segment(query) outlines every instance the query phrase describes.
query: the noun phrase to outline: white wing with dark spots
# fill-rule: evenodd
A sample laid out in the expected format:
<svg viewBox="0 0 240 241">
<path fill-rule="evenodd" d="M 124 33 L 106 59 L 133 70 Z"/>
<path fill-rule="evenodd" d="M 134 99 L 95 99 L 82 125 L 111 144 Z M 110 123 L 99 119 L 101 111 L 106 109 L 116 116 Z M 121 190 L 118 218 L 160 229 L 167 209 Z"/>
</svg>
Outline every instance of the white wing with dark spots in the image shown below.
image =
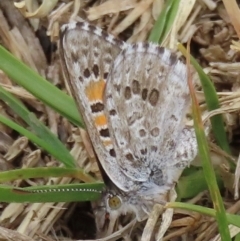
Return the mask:
<svg viewBox="0 0 240 241">
<path fill-rule="evenodd" d="M 173 164 L 181 162 L 181 156 L 175 157 L 180 145 L 179 140 L 182 139 L 184 126 L 183 120 L 190 103 L 189 89 L 187 83 L 187 69 L 185 65 L 177 59 L 177 56 L 169 50 L 153 44 L 145 43 L 137 43 L 129 46 L 120 53 L 115 61 L 108 77 L 105 93 L 105 101 L 111 139 L 115 141 L 113 144 L 118 160 L 118 164 L 129 178 L 134 181 L 144 182 L 148 183 L 150 179 L 153 180 L 155 174 L 159 180 L 157 182 L 163 185 L 170 180 L 174 183 L 174 170 L 171 171 L 172 178 L 167 176 L 161 171 L 171 167 L 176 170 L 177 178 L 179 171 Z M 193 151 L 196 156 L 196 147 L 190 148 L 185 145 L 182 151 L 188 153 Z M 196 142 L 194 136 L 187 141 Z M 183 168 L 187 166 L 189 162 L 184 162 Z"/>
<path fill-rule="evenodd" d="M 63 26 L 61 31 L 60 48 L 60 52 L 61 62 L 66 76 L 70 85 L 72 93 L 77 103 L 77 105 L 84 120 L 95 151 L 102 166 L 106 173 L 119 188 L 128 192 L 128 187 L 131 182 L 126 176 L 122 175 L 109 134 L 107 119 L 105 115 L 105 105 L 103 101 L 103 98 L 106 80 L 113 62 L 121 50 L 125 48 L 127 44 L 106 33 L 99 28 L 92 25 L 86 22 L 73 22 Z"/>
</svg>

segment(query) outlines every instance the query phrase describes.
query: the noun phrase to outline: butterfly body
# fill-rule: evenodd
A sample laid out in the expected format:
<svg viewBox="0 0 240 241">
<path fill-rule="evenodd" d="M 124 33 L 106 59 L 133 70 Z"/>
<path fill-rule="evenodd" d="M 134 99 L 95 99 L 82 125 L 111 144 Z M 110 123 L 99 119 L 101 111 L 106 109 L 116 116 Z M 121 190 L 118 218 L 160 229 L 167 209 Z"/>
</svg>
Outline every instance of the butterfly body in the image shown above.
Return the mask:
<svg viewBox="0 0 240 241">
<path fill-rule="evenodd" d="M 190 97 L 187 82 L 187 68 L 170 50 L 151 43 L 127 44 L 106 33 L 99 28 L 93 26 L 86 22 L 73 22 L 67 25 L 63 26 L 60 47 L 62 64 L 70 84 L 73 95 L 86 124 L 92 143 L 101 165 L 111 181 L 107 191 L 103 195 L 102 201 L 108 213 L 115 216 L 129 212 L 134 212 L 139 221 L 145 219 L 155 203 L 163 202 L 164 196 L 176 183 L 183 169 L 193 160 L 197 153 L 197 144 L 194 129 L 184 126 L 184 119 L 190 103 Z"/>
</svg>

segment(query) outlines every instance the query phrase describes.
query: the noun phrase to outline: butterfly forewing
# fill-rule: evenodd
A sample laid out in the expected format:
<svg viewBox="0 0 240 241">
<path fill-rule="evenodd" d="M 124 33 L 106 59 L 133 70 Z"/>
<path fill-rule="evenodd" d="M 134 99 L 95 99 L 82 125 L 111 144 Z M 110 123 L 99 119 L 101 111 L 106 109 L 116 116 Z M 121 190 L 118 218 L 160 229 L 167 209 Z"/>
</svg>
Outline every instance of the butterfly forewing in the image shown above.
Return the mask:
<svg viewBox="0 0 240 241">
<path fill-rule="evenodd" d="M 118 186 L 124 191 L 129 180 L 124 180 L 118 173 L 120 172 L 116 157 L 109 134 L 107 119 L 105 115 L 105 107 L 103 101 L 103 95 L 108 74 L 115 58 L 126 45 L 125 43 L 104 32 L 99 28 L 91 25 L 86 22 L 73 22 L 63 26 L 61 30 L 60 51 L 61 62 L 71 87 L 71 91 L 75 99 L 83 117 L 93 145 L 101 164 L 108 176 L 114 175 Z"/>
</svg>

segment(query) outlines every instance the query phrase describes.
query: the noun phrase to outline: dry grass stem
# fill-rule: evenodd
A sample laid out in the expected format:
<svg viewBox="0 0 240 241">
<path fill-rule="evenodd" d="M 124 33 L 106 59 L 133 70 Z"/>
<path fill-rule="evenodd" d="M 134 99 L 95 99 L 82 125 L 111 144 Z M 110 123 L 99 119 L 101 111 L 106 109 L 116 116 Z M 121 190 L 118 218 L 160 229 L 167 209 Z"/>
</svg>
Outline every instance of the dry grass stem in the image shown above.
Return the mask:
<svg viewBox="0 0 240 241">
<path fill-rule="evenodd" d="M 239 197 L 239 171 L 240 95 L 240 80 L 239 76 L 240 45 L 239 8 L 235 0 L 214 1 L 210 0 L 181 0 L 173 26 L 163 44 L 175 50 L 178 42 L 185 44 L 191 39 L 191 53 L 210 77 L 216 89 L 220 104 L 219 109 L 208 112 L 199 79 L 194 77 L 196 84 L 197 97 L 202 111 L 202 118 L 207 121 L 212 115 L 223 114 L 225 127 L 233 156 L 228 155 L 214 144 L 214 138 L 210 135 L 210 141 L 211 155 L 214 165 L 221 175 L 225 188 L 222 196 L 229 213 L 239 213 L 240 202 L 233 199 Z M 67 1 L 60 0 L 22 1 L 14 5 L 13 1 L 0 0 L 0 43 L 19 59 L 56 86 L 69 93 L 69 88 L 64 81 L 60 64 L 57 43 L 59 39 L 59 29 L 63 23 L 67 23 L 72 19 L 83 19 L 91 22 L 127 42 L 132 43 L 147 40 L 155 22 L 164 7 L 165 0 L 103 0 L 87 1 L 83 0 Z M 0 215 L 0 240 L 70 240 L 94 239 L 95 229 L 94 218 L 89 204 L 70 204 L 58 203 L 30 204 L 2 203 Z M 136 224 L 136 219 L 129 222 L 129 216 L 120 219 L 118 223 L 111 223 L 112 227 L 116 232 L 107 237 L 98 240 L 105 241 L 116 240 L 121 237 L 125 240 L 148 240 L 155 235 L 157 240 L 172 241 L 179 237 L 183 240 L 193 240 L 200 241 L 219 240 L 217 225 L 214 219 L 194 213 L 168 209 L 163 213 L 161 225 L 157 218 L 163 210 L 157 208 L 155 222 L 149 224 L 144 231 L 145 222 Z M 0 72 L 0 82 L 1 86 L 23 102 L 68 148 L 75 159 L 77 166 L 92 174 L 96 178 L 101 179 L 94 152 L 87 134 L 84 130 L 75 127 L 67 120 L 39 101 L 21 87 L 15 85 L 4 73 Z M 56 160 L 21 136 L 4 125 L 0 123 L 0 167 L 2 171 L 20 168 L 61 166 Z M 26 180 L 20 179 L 10 183 L 5 183 L 18 187 L 70 183 L 76 181 L 70 178 L 37 178 Z M 208 192 L 204 191 L 187 201 L 199 205 L 211 207 L 211 203 Z M 0 113 L 26 128 L 25 123 L 17 117 L 5 103 L 0 102 Z M 236 173 L 232 172 L 229 166 L 229 159 L 234 165 L 237 161 Z M 238 228 L 230 226 L 232 236 L 239 232 Z M 201 165 L 197 158 L 194 164 L 196 168 Z"/>
</svg>

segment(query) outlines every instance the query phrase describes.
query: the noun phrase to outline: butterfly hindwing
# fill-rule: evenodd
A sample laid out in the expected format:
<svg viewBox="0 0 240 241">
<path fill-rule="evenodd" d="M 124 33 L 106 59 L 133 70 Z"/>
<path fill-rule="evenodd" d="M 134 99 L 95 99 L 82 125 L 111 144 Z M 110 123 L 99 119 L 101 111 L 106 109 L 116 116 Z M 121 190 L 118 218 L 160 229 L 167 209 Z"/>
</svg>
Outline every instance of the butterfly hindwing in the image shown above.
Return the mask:
<svg viewBox="0 0 240 241">
<path fill-rule="evenodd" d="M 160 184 L 165 185 L 164 175 L 161 171 L 171 166 L 176 148 L 180 134 L 183 128 L 183 120 L 190 103 L 189 90 L 187 83 L 187 70 L 185 65 L 177 59 L 177 56 L 169 50 L 150 43 L 137 43 L 129 46 L 119 54 L 108 77 L 105 93 L 105 99 L 111 139 L 114 141 L 113 145 L 117 153 L 118 158 L 118 165 L 122 167 L 124 174 L 134 181 L 145 182 L 147 183 L 150 177 L 156 175 Z"/>
<path fill-rule="evenodd" d="M 104 32 L 99 28 L 91 25 L 86 22 L 73 22 L 62 27 L 62 33 L 60 45 L 60 54 L 63 67 L 68 78 L 75 99 L 86 124 L 92 143 L 101 164 L 106 173 L 115 185 L 123 191 L 133 191 L 139 188 L 157 184 L 160 188 L 167 189 L 178 177 L 180 172 L 196 154 L 196 139 L 193 130 L 184 129 L 183 120 L 190 102 L 189 90 L 187 84 L 187 70 L 185 65 L 177 59 L 177 55 L 168 50 L 151 43 L 141 43 L 129 45 Z M 189 142 L 194 144 L 188 147 Z"/>
</svg>

